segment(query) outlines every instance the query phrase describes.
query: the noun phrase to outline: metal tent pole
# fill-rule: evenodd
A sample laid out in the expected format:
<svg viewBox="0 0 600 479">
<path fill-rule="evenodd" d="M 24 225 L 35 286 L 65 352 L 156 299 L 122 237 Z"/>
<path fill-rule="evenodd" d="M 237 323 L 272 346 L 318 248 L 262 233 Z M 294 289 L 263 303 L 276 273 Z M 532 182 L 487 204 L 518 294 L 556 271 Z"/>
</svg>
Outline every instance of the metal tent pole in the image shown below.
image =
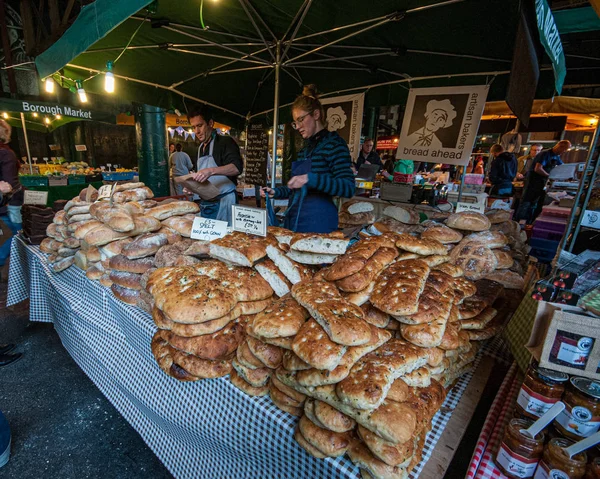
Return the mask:
<svg viewBox="0 0 600 479">
<path fill-rule="evenodd" d="M 281 61 L 281 41 L 278 40 L 276 46 L 275 78 L 274 89 L 274 98 L 273 121 L 273 145 L 272 154 L 271 177 L 271 188 L 276 188 L 276 174 L 277 152 L 277 134 L 279 119 L 279 106 L 280 98 L 279 100 Z"/>
<path fill-rule="evenodd" d="M 25 118 L 23 112 L 21 112 L 20 115 L 23 131 L 26 149 L 28 160 L 30 172 L 30 174 L 33 174 L 32 166 L 32 162 L 29 145 L 27 133 L 26 128 Z"/>
</svg>

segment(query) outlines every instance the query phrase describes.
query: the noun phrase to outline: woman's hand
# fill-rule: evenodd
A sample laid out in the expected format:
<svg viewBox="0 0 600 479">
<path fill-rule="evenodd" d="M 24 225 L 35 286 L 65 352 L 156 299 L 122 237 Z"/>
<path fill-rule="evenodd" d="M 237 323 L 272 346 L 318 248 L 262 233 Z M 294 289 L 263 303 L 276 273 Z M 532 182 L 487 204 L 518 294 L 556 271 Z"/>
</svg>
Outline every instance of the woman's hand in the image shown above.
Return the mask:
<svg viewBox="0 0 600 479">
<path fill-rule="evenodd" d="M 0 191 L 2 194 L 6 194 L 11 192 L 12 191 L 12 187 L 9 183 L 4 181 L 0 181 Z"/>
<path fill-rule="evenodd" d="M 207 181 L 210 177 L 214 175 L 214 168 L 206 168 L 199 171 L 192 176 L 192 179 L 196 181 L 201 182 Z"/>
<path fill-rule="evenodd" d="M 274 197 L 275 191 L 274 189 L 267 187 L 261 187 L 260 192 L 261 197 L 265 198 L 265 193 L 271 196 L 272 197 Z"/>
<path fill-rule="evenodd" d="M 303 175 L 295 176 L 291 178 L 287 185 L 290 189 L 299 189 L 303 187 L 308 181 L 308 176 L 309 175 L 305 174 Z"/>
</svg>

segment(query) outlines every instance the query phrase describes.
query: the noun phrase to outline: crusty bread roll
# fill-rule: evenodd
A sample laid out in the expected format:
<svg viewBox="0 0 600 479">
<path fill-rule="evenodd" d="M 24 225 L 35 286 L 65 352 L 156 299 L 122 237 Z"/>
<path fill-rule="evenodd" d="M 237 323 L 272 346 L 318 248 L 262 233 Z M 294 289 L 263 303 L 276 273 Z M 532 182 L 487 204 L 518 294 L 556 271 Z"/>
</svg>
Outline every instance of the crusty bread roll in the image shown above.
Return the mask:
<svg viewBox="0 0 600 479">
<path fill-rule="evenodd" d="M 446 225 L 451 228 L 469 231 L 484 231 L 490 229 L 491 223 L 486 215 L 476 212 L 461 212 L 459 213 L 455 213 L 449 216 L 446 220 Z"/>
<path fill-rule="evenodd" d="M 488 218 L 492 224 L 497 224 L 502 223 L 506 221 L 511 221 L 511 212 L 508 210 L 496 209 L 492 209 L 484 213 Z"/>
<path fill-rule="evenodd" d="M 91 280 L 96 281 L 100 280 L 103 276 L 105 273 L 94 266 L 89 268 L 88 268 L 86 272 L 86 277 Z"/>
<path fill-rule="evenodd" d="M 74 256 L 70 256 L 65 258 L 60 259 L 52 264 L 52 270 L 55 272 L 59 272 L 63 271 L 68 268 L 72 265 L 74 264 Z"/>
<path fill-rule="evenodd" d="M 177 201 L 167 204 L 163 204 L 147 210 L 145 214 L 153 217 L 161 221 L 170 217 L 199 212 L 200 210 L 199 206 L 195 203 L 190 201 Z"/>
<path fill-rule="evenodd" d="M 158 251 L 158 249 L 167 244 L 168 240 L 166 235 L 161 233 L 148 233 L 139 236 L 130 243 L 124 246 L 122 250 L 123 255 L 130 259 L 134 259 L 141 258 L 153 255 Z"/>
<path fill-rule="evenodd" d="M 421 239 L 433 239 L 438 241 L 443 244 L 457 243 L 461 241 L 463 237 L 462 233 L 446 226 L 439 224 L 434 225 L 436 226 L 428 227 L 421 235 Z"/>
<path fill-rule="evenodd" d="M 154 258 L 150 257 L 131 260 L 122 255 L 116 255 L 109 259 L 109 266 L 111 270 L 142 274 L 154 266 Z"/>
<path fill-rule="evenodd" d="M 483 276 L 483 278 L 495 281 L 501 284 L 508 289 L 524 289 L 524 279 L 518 274 L 512 271 L 505 269 L 501 270 L 496 270 L 488 273 Z"/>
<path fill-rule="evenodd" d="M 110 287 L 115 297 L 120 300 L 124 302 L 132 305 L 136 305 L 139 298 L 139 291 L 131 289 L 125 288 L 116 284 L 112 284 Z"/>
<path fill-rule="evenodd" d="M 117 232 L 113 230 L 109 227 L 105 225 L 101 225 L 87 232 L 87 233 L 83 238 L 88 245 L 95 246 L 100 246 L 105 245 L 114 241 L 127 237 L 126 234 Z"/>
<path fill-rule="evenodd" d="M 75 253 L 74 258 L 74 265 L 84 271 L 88 269 L 88 263 L 87 258 L 83 251 L 79 250 Z"/>
<path fill-rule="evenodd" d="M 189 238 L 191 235 L 191 231 L 194 219 L 183 217 L 175 216 L 162 221 L 162 225 L 170 228 L 182 236 Z"/>
<path fill-rule="evenodd" d="M 140 280 L 142 275 L 141 274 L 119 271 L 110 271 L 109 276 L 110 280 L 115 284 L 123 287 L 134 290 L 140 290 L 141 288 Z"/>
<path fill-rule="evenodd" d="M 113 203 L 123 203 L 131 201 L 141 201 L 153 198 L 154 194 L 150 188 L 144 186 L 139 188 L 130 189 L 120 192 L 115 192 L 113 195 Z"/>
<path fill-rule="evenodd" d="M 420 220 L 420 216 L 417 212 L 412 209 L 406 209 L 399 206 L 387 206 L 383 211 L 383 215 L 390 217 L 402 223 L 407 224 L 419 224 Z"/>
</svg>

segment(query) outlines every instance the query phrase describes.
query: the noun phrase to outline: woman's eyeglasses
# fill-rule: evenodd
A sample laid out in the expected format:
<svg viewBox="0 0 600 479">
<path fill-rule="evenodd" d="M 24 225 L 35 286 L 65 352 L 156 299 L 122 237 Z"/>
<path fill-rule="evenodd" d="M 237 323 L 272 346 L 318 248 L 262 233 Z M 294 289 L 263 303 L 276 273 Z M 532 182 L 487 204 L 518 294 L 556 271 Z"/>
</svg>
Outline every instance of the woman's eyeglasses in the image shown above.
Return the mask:
<svg viewBox="0 0 600 479">
<path fill-rule="evenodd" d="M 303 122 L 306 117 L 312 115 L 312 112 L 310 112 L 300 117 L 296 120 L 291 123 L 291 126 L 295 129 L 297 130 Z"/>
</svg>

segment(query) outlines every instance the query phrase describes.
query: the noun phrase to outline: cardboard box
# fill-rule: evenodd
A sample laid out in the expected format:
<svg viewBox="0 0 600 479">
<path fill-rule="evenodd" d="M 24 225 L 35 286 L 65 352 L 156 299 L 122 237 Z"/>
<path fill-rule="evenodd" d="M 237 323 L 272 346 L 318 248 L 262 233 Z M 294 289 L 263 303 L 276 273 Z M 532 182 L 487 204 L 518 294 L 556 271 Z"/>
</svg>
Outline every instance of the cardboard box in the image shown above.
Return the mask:
<svg viewBox="0 0 600 479">
<path fill-rule="evenodd" d="M 526 346 L 541 367 L 566 373 L 572 375 L 586 377 L 592 379 L 600 379 L 600 318 L 586 314 L 581 308 L 544 302 L 539 302 L 536 317 L 529 340 Z"/>
</svg>

